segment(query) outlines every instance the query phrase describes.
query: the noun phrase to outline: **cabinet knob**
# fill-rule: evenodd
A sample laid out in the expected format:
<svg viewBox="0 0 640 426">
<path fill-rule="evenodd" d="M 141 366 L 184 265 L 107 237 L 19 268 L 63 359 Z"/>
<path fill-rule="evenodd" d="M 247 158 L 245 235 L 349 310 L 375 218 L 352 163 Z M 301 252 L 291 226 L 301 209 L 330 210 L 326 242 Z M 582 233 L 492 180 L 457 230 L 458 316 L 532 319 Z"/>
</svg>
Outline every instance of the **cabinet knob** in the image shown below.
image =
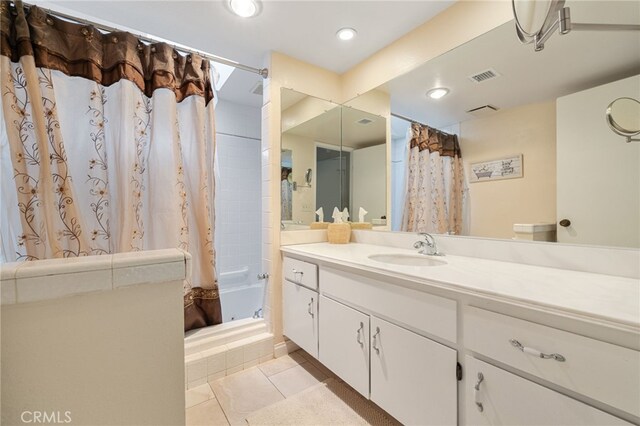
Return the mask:
<svg viewBox="0 0 640 426">
<path fill-rule="evenodd" d="M 559 225 L 563 227 L 569 227 L 571 225 L 571 221 L 568 219 L 563 219 L 559 221 Z"/>
</svg>

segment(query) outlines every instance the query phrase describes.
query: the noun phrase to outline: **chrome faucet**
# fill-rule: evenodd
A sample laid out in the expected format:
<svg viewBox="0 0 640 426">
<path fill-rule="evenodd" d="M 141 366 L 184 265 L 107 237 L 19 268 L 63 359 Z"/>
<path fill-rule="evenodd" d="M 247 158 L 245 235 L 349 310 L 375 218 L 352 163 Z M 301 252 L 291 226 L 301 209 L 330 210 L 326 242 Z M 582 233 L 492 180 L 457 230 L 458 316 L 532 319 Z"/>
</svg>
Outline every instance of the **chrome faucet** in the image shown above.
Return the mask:
<svg viewBox="0 0 640 426">
<path fill-rule="evenodd" d="M 444 254 L 439 252 L 437 246 L 435 239 L 431 234 L 427 233 L 419 233 L 419 235 L 424 237 L 426 241 L 419 240 L 414 243 L 414 248 L 419 249 L 418 253 L 423 255 L 438 256 L 444 256 Z"/>
</svg>

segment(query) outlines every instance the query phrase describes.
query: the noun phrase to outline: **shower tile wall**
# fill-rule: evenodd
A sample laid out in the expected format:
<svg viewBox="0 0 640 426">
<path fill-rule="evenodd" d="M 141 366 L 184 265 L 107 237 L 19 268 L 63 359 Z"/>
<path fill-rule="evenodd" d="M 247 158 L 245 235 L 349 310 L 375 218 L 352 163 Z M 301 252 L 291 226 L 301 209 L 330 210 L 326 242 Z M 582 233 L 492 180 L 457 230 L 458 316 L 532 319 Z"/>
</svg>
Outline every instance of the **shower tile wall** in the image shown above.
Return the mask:
<svg viewBox="0 0 640 426">
<path fill-rule="evenodd" d="M 220 278 L 221 293 L 230 287 L 243 286 L 257 283 L 256 275 L 261 271 L 261 142 L 257 140 L 220 134 L 224 133 L 255 138 L 260 138 L 261 114 L 260 109 L 232 103 L 220 100 L 216 106 L 217 156 L 218 172 L 216 190 L 216 224 L 215 243 L 217 254 L 217 271 Z M 246 267 L 250 268 L 248 273 L 230 276 L 229 273 L 241 270 Z M 222 293 L 223 314 L 225 310 L 225 299 Z"/>
</svg>

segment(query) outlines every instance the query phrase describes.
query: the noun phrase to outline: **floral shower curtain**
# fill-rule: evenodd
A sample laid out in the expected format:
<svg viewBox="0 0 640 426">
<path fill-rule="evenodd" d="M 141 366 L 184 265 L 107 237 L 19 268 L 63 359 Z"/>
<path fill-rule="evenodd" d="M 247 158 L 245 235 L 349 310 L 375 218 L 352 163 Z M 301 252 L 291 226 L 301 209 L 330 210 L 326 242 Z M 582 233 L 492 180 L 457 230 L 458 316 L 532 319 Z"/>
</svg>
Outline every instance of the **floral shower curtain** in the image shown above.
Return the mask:
<svg viewBox="0 0 640 426">
<path fill-rule="evenodd" d="M 292 184 L 289 180 L 292 173 L 292 169 L 287 167 L 281 167 L 281 220 L 292 220 Z"/>
<path fill-rule="evenodd" d="M 414 232 L 447 233 L 459 235 L 464 233 L 464 218 L 467 207 L 467 192 L 461 152 L 457 137 L 417 123 L 412 123 L 407 171 L 405 203 L 401 231 Z"/>
<path fill-rule="evenodd" d="M 176 247 L 189 251 L 193 257 L 192 279 L 184 284 L 185 330 L 222 322 L 215 266 L 213 239 L 213 169 L 215 146 L 213 98 L 208 61 L 196 55 L 183 56 L 166 43 L 144 44 L 134 36 L 124 32 L 102 33 L 95 28 L 58 19 L 33 6 L 27 12 L 19 1 L 13 6 L 3 0 L 0 6 L 2 24 L 0 65 L 3 119 L 0 134 L 0 157 L 2 188 L 1 246 L 3 259 L 7 261 L 70 257 Z"/>
</svg>

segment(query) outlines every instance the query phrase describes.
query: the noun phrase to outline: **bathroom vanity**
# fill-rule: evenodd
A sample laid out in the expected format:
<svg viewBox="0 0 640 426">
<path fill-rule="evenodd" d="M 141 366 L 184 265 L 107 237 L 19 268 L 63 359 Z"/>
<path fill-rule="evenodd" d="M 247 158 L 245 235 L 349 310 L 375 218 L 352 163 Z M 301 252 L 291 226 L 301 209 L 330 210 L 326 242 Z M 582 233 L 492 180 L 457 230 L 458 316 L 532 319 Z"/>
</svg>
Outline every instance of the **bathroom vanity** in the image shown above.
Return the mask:
<svg viewBox="0 0 640 426">
<path fill-rule="evenodd" d="M 579 424 L 632 424 L 640 422 L 640 290 L 636 279 L 453 255 L 436 258 L 406 249 L 368 244 L 333 245 L 318 243 L 283 247 L 283 310 L 284 334 L 354 388 L 404 424 L 466 425 Z"/>
</svg>

